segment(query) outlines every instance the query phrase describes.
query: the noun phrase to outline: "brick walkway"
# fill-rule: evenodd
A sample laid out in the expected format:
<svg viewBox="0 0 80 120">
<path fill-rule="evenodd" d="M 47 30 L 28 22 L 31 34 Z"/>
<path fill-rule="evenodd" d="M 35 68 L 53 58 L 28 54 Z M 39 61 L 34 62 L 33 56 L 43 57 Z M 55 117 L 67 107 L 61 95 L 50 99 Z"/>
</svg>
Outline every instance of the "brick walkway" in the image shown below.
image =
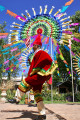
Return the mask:
<svg viewBox="0 0 80 120">
<path fill-rule="evenodd" d="M 38 114 L 37 109 L 36 107 L 28 107 L 28 105 L 19 105 L 7 103 L 0 103 L 0 120 L 31 120 L 35 118 L 36 118 L 37 114 Z M 80 105 L 76 105 L 64 104 L 45 104 L 47 116 L 47 120 L 80 120 Z"/>
</svg>

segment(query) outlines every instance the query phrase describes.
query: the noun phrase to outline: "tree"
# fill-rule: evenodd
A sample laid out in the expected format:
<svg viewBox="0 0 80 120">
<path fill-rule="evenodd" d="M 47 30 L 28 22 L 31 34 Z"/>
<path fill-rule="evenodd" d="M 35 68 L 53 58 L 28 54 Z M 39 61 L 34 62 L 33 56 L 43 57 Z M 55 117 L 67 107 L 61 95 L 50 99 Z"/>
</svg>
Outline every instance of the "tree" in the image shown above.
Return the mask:
<svg viewBox="0 0 80 120">
<path fill-rule="evenodd" d="M 73 40 L 72 43 L 72 51 L 77 54 L 80 53 L 80 42 L 78 42 Z M 72 23 L 80 23 L 80 15 L 80 11 L 76 11 L 75 15 L 71 16 L 71 18 L 70 18 L 72 21 Z M 73 31 L 73 33 L 75 38 L 80 39 L 80 35 L 79 30 L 80 24 L 78 26 L 74 26 L 72 27 L 76 29 Z"/>
<path fill-rule="evenodd" d="M 10 60 L 9 60 L 12 56 L 16 56 L 14 55 L 17 54 L 19 51 L 20 53 L 20 50 L 14 51 L 12 54 L 10 50 L 13 48 L 9 47 L 10 49 L 9 50 L 9 54 L 7 54 L 3 55 L 3 51 L 2 50 L 4 49 L 3 46 L 4 45 L 8 44 L 8 39 L 0 39 L 0 49 L 1 47 L 0 52 L 1 56 L 0 57 L 0 80 L 1 78 L 0 82 L 2 82 L 2 76 L 8 76 L 8 80 L 12 79 L 10 78 L 12 77 L 16 77 L 19 73 L 20 70 L 18 65 L 15 70 L 11 71 L 9 71 L 14 67 L 16 66 L 14 64 L 17 60 L 18 62 L 19 56 L 17 57 L 13 57 L 15 58 Z M 4 24 L 0 24 L 0 33 L 5 33 L 6 31 L 5 26 L 6 28 L 6 22 L 2 23 Z M 13 64 L 14 66 L 9 70 L 6 70 L 4 73 L 3 70 L 4 70 L 11 65 Z M 4 65 L 3 63 L 5 63 L 3 62 L 7 60 L 8 60 L 10 61 L 8 63 Z"/>
<path fill-rule="evenodd" d="M 68 64 L 66 68 L 64 61 L 63 63 L 63 59 L 62 61 L 58 53 L 57 54 L 57 60 L 59 71 L 59 76 L 57 73 L 57 69 L 53 74 L 53 82 L 54 80 L 53 84 L 54 88 L 56 86 L 58 82 L 63 82 L 67 80 L 70 80 L 71 78 L 69 74 L 68 73 L 67 69 L 71 70 L 70 69 L 70 52 L 65 49 L 63 45 L 60 47 L 60 48 L 65 60 L 66 60 Z M 65 53 L 66 53 L 66 54 L 65 55 Z"/>
<path fill-rule="evenodd" d="M 72 51 L 77 55 L 80 57 L 79 52 L 80 54 L 80 42 L 78 42 L 73 40 L 72 43 Z M 72 21 L 72 23 L 80 23 L 80 15 L 80 11 L 76 11 L 75 13 L 76 14 L 70 17 L 72 18 L 70 18 Z M 78 26 L 74 26 L 72 27 L 76 29 L 73 31 L 73 33 L 74 37 L 80 40 L 80 24 Z M 79 84 L 80 80 L 78 78 L 80 77 L 78 76 L 77 76 L 74 74 L 73 74 L 75 78 L 75 84 L 76 82 L 79 86 L 80 82 Z M 74 57 L 73 58 L 74 60 Z"/>
<path fill-rule="evenodd" d="M 5 40 L 1 38 L 0 41 L 0 55 L 1 53 L 0 60 L 0 84 L 2 81 L 2 73 L 4 72 L 2 72 L 4 67 L 3 63 L 4 59 L 4 57 L 1 50 L 3 49 L 4 41 Z M 6 22 L 3 22 L 3 24 L 0 24 L 0 33 L 5 33 L 6 31 L 5 26 L 6 28 Z"/>
<path fill-rule="evenodd" d="M 72 21 L 72 23 L 80 23 L 80 16 L 80 11 L 76 11 L 75 13 L 76 14 L 70 17 L 70 18 Z M 79 33 L 79 29 L 80 24 L 79 25 L 79 26 L 75 26 L 74 28 L 75 28 L 74 32 Z"/>
<path fill-rule="evenodd" d="M 56 87 L 57 82 L 62 82 L 66 80 L 71 80 L 71 78 L 69 74 L 68 73 L 67 68 L 64 63 L 60 58 L 58 54 L 57 53 L 57 58 L 59 71 L 59 75 L 58 77 L 57 70 L 53 73 L 53 81 L 54 81 L 53 83 Z M 61 46 L 60 48 L 65 59 L 67 61 L 69 70 L 71 70 L 70 54 L 70 52 L 65 49 L 64 46 Z M 80 42 L 79 42 L 72 40 L 71 43 L 72 41 L 71 50 L 72 50 L 74 54 L 76 54 L 80 53 Z M 76 15 L 71 16 L 71 18 L 70 18 L 72 21 L 72 23 L 80 23 L 80 16 L 80 11 L 78 11 L 74 14 Z M 79 26 L 74 26 L 76 27 L 73 26 L 74 29 L 75 27 L 75 30 L 73 32 L 75 38 L 80 39 L 80 35 L 79 31 L 80 24 L 79 25 Z M 78 75 L 77 77 L 74 73 L 75 79 L 78 79 Z"/>
</svg>

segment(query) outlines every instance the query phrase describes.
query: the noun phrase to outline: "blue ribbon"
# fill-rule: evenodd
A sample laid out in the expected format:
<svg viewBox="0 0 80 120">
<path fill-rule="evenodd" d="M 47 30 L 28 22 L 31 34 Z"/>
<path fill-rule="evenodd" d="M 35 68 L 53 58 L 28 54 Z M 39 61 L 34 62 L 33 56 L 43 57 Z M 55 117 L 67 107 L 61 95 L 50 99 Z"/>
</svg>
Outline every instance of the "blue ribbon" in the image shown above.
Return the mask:
<svg viewBox="0 0 80 120">
<path fill-rule="evenodd" d="M 70 49 L 65 45 L 64 46 L 69 52 Z"/>
<path fill-rule="evenodd" d="M 6 51 L 10 49 L 8 46 L 7 48 L 6 48 L 0 51 Z"/>
<path fill-rule="evenodd" d="M 0 7 L 1 13 L 4 9 L 5 11 L 5 6 L 4 8 L 1 4 Z"/>
<path fill-rule="evenodd" d="M 10 51 L 3 53 L 4 54 L 8 54 L 9 52 Z"/>
<path fill-rule="evenodd" d="M 15 65 L 19 62 L 17 61 L 13 63 L 15 64 L 13 65 Z"/>
<path fill-rule="evenodd" d="M 19 43 L 13 45 L 10 47 L 15 47 L 21 44 Z"/>
<path fill-rule="evenodd" d="M 11 60 L 15 57 L 13 55 L 9 60 Z"/>
<path fill-rule="evenodd" d="M 18 47 L 20 49 L 24 47 L 26 45 L 24 44 Z"/>
<path fill-rule="evenodd" d="M 63 6 L 61 10 L 61 14 L 62 13 L 70 6 Z"/>
<path fill-rule="evenodd" d="M 2 66 L 2 64 L 0 64 L 0 69 Z"/>
</svg>

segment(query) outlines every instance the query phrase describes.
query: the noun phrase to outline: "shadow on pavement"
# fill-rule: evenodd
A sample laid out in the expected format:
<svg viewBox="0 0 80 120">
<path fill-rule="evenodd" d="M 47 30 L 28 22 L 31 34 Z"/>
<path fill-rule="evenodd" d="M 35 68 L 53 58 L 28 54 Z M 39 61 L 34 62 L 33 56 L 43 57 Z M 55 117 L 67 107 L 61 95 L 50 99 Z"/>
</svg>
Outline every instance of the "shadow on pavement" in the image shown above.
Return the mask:
<svg viewBox="0 0 80 120">
<path fill-rule="evenodd" d="M 14 119 L 27 118 L 35 119 L 37 117 L 36 113 L 39 113 L 34 111 L 21 110 L 4 110 L 0 112 L 22 112 L 22 115 L 18 117 L 8 118 L 5 119 Z"/>
<path fill-rule="evenodd" d="M 51 114 L 55 114 L 55 115 L 58 119 L 59 120 L 68 120 L 59 115 L 55 113 L 47 108 L 45 109 L 48 110 Z"/>
<path fill-rule="evenodd" d="M 5 119 L 14 119 L 27 118 L 31 118 L 32 120 L 36 118 L 38 113 L 37 111 L 33 111 L 21 110 L 1 110 L 1 112 L 22 112 L 22 115 L 18 117 L 8 118 Z M 53 115 L 54 114 L 58 120 L 67 120 L 61 116 L 60 115 L 55 113 L 51 110 L 46 107 L 46 109 L 48 112 L 48 114 L 52 114 Z"/>
</svg>

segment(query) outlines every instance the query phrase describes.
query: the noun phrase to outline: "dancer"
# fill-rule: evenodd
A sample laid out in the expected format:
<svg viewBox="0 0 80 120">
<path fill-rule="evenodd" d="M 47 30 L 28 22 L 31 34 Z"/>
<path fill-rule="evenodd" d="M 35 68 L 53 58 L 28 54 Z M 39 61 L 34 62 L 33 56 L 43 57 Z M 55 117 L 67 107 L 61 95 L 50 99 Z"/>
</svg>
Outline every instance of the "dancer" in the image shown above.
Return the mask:
<svg viewBox="0 0 80 120">
<path fill-rule="evenodd" d="M 43 102 L 42 96 L 41 94 L 42 86 L 44 82 L 50 79 L 52 73 L 57 67 L 58 66 L 54 64 L 51 58 L 48 53 L 44 52 L 46 51 L 41 50 L 41 47 L 42 45 L 40 32 L 38 32 L 38 35 L 33 44 L 34 56 L 29 69 L 28 76 L 29 77 L 27 77 L 21 81 L 20 85 L 19 85 L 17 90 L 16 93 L 16 101 L 19 102 L 23 94 L 24 93 L 25 93 L 31 89 L 33 89 L 35 101 L 36 101 L 39 114 L 37 118 L 34 120 L 46 120 L 46 116 L 45 109 Z"/>
</svg>

